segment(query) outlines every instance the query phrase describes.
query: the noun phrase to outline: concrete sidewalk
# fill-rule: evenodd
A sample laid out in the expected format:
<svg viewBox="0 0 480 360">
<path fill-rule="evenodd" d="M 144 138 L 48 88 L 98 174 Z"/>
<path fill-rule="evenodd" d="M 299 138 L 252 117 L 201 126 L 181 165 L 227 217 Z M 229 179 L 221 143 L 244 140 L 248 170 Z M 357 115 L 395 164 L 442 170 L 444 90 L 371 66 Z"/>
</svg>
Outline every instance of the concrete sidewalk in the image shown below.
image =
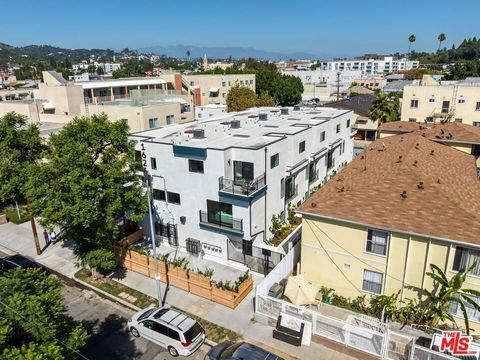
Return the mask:
<svg viewBox="0 0 480 360">
<path fill-rule="evenodd" d="M 165 296 L 166 303 L 186 311 L 241 334 L 246 340 L 271 349 L 286 359 L 353 359 L 356 358 L 320 344 L 312 342 L 311 347 L 295 347 L 272 338 L 272 327 L 254 321 L 253 303 L 254 291 L 250 293 L 238 307 L 234 310 L 176 288 L 170 287 L 166 292 L 166 285 L 162 283 L 162 296 Z M 2 246 L 6 251 L 15 252 L 32 258 L 39 263 L 67 277 L 72 278 L 77 270 L 71 244 L 60 242 L 54 245 L 50 245 L 44 249 L 41 255 L 36 255 L 30 223 L 18 225 L 8 223 L 0 226 L 0 251 Z M 155 284 L 154 280 L 134 272 L 126 270 L 113 279 L 127 286 L 138 290 L 156 298 Z M 44 244 L 40 227 L 38 227 L 41 245 Z"/>
</svg>

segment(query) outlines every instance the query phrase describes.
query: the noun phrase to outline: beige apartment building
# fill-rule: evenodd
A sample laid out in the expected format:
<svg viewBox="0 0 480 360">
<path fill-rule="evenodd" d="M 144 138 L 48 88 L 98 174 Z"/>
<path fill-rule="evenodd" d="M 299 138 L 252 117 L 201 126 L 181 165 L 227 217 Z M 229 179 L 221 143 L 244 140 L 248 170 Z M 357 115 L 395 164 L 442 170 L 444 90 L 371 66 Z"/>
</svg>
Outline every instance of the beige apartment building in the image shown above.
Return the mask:
<svg viewBox="0 0 480 360">
<path fill-rule="evenodd" d="M 391 295 L 399 292 L 399 300 L 423 298 L 423 289 L 432 290 L 433 280 L 425 273 L 430 271 L 430 264 L 434 264 L 441 268 L 449 278 L 456 273 L 464 271 L 477 261 L 476 265 L 467 276 L 465 287 L 480 291 L 480 224 L 477 217 L 480 212 L 480 183 L 474 156 L 429 139 L 418 133 L 409 133 L 379 139 L 374 142 L 325 185 L 300 206 L 298 211 L 302 216 L 301 272 L 307 280 L 318 286 L 333 288 L 337 294 L 353 299 L 359 296 L 377 294 Z M 472 306 L 466 306 L 471 324 L 476 330 L 480 329 L 480 313 Z M 452 303 L 450 311 L 461 326 L 463 315 L 458 303 Z"/>
<path fill-rule="evenodd" d="M 425 75 L 422 79 L 404 87 L 401 111 L 401 121 L 423 122 L 454 121 L 476 126 L 480 126 L 480 78 L 468 78 L 464 80 L 456 81 L 438 81 L 429 75 Z"/>
<path fill-rule="evenodd" d="M 181 75 L 181 83 L 178 85 L 179 80 L 175 80 L 175 76 L 180 74 L 162 75 L 164 79 L 176 85 L 175 89 L 179 90 L 179 86 L 189 94 L 194 95 L 195 106 L 199 106 L 212 104 L 221 105 L 226 105 L 227 101 L 227 95 L 232 86 L 237 85 L 241 85 L 246 86 L 255 91 L 255 74 L 201 74 Z"/>
<path fill-rule="evenodd" d="M 0 115 L 13 111 L 28 117 L 32 123 L 48 123 L 65 124 L 71 121 L 75 116 L 87 116 L 104 113 L 112 120 L 123 119 L 127 121 L 132 132 L 142 131 L 168 124 L 192 121 L 194 117 L 194 111 L 193 96 L 183 93 L 182 89 L 176 90 L 174 84 L 158 77 L 146 78 L 135 78 L 91 81 L 83 83 L 75 83 L 66 81 L 61 74 L 54 71 L 44 71 L 43 76 L 44 81 L 40 83 L 38 89 L 33 91 L 33 98 L 22 100 L 0 101 Z"/>
</svg>

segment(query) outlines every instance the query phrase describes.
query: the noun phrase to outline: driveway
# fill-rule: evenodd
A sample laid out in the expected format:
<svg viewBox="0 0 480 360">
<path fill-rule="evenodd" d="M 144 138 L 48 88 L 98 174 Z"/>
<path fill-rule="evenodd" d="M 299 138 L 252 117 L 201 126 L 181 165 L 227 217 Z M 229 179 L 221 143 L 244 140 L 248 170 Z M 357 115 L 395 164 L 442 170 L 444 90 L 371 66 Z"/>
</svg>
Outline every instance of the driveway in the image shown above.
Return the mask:
<svg viewBox="0 0 480 360">
<path fill-rule="evenodd" d="M 64 290 L 65 302 L 68 308 L 68 313 L 77 320 L 82 322 L 86 327 L 91 335 L 91 337 L 87 344 L 80 352 L 89 359 L 108 359 L 117 360 L 137 359 L 154 360 L 180 359 L 184 357 L 173 358 L 169 355 L 167 350 L 151 342 L 141 338 L 135 338 L 127 331 L 126 327 L 127 319 L 135 312 L 129 309 L 111 301 L 102 298 L 90 290 L 83 290 L 71 286 L 65 285 Z M 201 348 L 188 358 L 192 360 L 203 360 L 209 348 L 205 344 Z"/>
</svg>

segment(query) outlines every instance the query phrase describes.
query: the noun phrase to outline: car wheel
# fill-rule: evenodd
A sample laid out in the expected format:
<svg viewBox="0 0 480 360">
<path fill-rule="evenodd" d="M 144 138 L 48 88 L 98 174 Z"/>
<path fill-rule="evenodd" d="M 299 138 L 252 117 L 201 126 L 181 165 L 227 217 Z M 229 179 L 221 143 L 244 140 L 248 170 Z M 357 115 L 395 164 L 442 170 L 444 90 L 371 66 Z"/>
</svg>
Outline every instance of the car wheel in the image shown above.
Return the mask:
<svg viewBox="0 0 480 360">
<path fill-rule="evenodd" d="M 169 354 L 173 357 L 177 357 L 179 355 L 177 350 L 174 347 L 170 346 L 169 345 L 168 350 Z"/>
<path fill-rule="evenodd" d="M 130 330 L 131 334 L 135 337 L 139 337 L 140 335 L 138 331 L 135 327 L 131 327 Z"/>
</svg>

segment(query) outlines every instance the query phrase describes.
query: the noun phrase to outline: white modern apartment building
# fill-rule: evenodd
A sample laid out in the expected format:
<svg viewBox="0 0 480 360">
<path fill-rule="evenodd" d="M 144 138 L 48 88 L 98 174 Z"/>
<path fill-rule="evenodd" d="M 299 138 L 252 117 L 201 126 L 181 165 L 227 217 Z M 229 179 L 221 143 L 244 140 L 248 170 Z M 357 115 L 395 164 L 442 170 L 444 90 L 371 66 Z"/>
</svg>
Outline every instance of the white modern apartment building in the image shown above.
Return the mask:
<svg viewBox="0 0 480 360">
<path fill-rule="evenodd" d="M 313 110 L 296 108 L 257 108 L 239 113 L 228 113 L 222 118 L 172 125 L 132 134 L 131 138 L 136 141 L 137 155 L 152 178 L 153 195 L 155 212 L 155 229 L 157 236 L 164 244 L 177 247 L 194 254 L 201 254 L 217 260 L 240 262 L 256 271 L 261 272 L 254 264 L 254 258 L 270 257 L 271 253 L 262 247 L 271 236 L 270 228 L 273 214 L 286 220 L 289 203 L 296 206 L 306 200 L 313 191 L 324 184 L 329 177 L 353 158 L 353 111 L 326 108 Z"/>
<path fill-rule="evenodd" d="M 407 60 L 406 58 L 396 59 L 392 57 L 383 57 L 383 59 L 373 59 L 375 58 L 367 59 L 341 60 L 325 61 L 320 62 L 320 69 L 324 70 L 341 71 L 360 70 L 362 75 L 366 74 L 371 75 L 379 73 L 388 73 L 413 69 L 419 67 L 419 61 Z"/>
<path fill-rule="evenodd" d="M 332 94 L 334 95 L 337 91 L 337 85 L 338 83 L 340 93 L 344 91 L 350 87 L 354 81 L 362 76 L 362 72 L 359 70 L 346 70 L 340 71 L 319 69 L 313 70 L 290 70 L 286 69 L 281 71 L 283 74 L 290 75 L 300 78 L 304 87 L 304 91 L 302 97 L 303 100 L 308 100 L 312 98 L 318 98 L 322 101 L 329 101 L 333 99 Z"/>
<path fill-rule="evenodd" d="M 91 63 L 83 62 L 84 63 L 73 64 L 72 67 L 73 71 L 77 74 L 84 71 L 87 71 L 89 67 L 93 65 L 96 68 L 102 68 L 105 74 L 110 75 L 115 71 L 120 69 L 122 64 L 118 63 L 103 63 L 95 62 Z"/>
</svg>

